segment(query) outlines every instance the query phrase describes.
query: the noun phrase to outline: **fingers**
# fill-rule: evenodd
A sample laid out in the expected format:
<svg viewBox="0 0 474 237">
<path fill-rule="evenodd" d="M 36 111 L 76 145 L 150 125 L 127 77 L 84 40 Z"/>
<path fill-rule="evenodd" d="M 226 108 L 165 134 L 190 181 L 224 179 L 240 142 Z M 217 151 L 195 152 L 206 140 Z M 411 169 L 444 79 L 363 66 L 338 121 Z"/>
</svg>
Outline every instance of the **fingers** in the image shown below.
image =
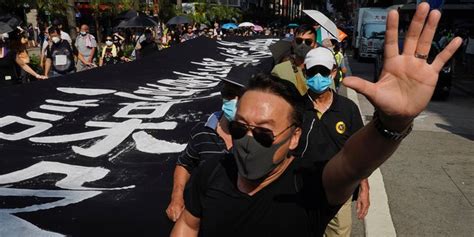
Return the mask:
<svg viewBox="0 0 474 237">
<path fill-rule="evenodd" d="M 367 97 L 371 102 L 373 97 L 374 99 L 375 94 L 375 84 L 373 83 L 360 78 L 351 76 L 352 77 L 348 77 L 344 78 L 343 83 L 345 86 L 351 88 Z"/>
<path fill-rule="evenodd" d="M 463 40 L 459 37 L 455 37 L 444 49 L 444 50 L 439 53 L 431 65 L 438 73 L 443 67 L 458 49 L 461 45 Z"/>
<path fill-rule="evenodd" d="M 388 13 L 387 22 L 387 27 L 385 35 L 385 39 L 384 58 L 386 59 L 395 56 L 399 55 L 398 38 L 398 31 L 399 15 L 397 11 L 393 10 Z"/>
<path fill-rule="evenodd" d="M 424 2 L 418 5 L 417 9 L 406 34 L 403 51 L 403 54 L 408 55 L 414 55 L 418 42 L 419 38 L 424 26 L 425 22 L 425 20 L 429 12 L 429 4 Z"/>
<path fill-rule="evenodd" d="M 435 34 L 438 23 L 441 17 L 441 13 L 437 10 L 432 10 L 429 15 L 427 22 L 419 39 L 418 40 L 418 44 L 416 49 L 416 53 L 423 55 L 428 55 L 432 44 L 433 38 Z"/>
</svg>

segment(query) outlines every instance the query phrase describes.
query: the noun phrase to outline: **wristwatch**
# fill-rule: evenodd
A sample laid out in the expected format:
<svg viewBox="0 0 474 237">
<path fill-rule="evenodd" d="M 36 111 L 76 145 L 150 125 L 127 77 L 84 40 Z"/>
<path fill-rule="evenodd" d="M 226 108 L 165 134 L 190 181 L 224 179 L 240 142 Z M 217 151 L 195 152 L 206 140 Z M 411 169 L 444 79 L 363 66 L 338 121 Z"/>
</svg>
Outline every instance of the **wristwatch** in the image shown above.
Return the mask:
<svg viewBox="0 0 474 237">
<path fill-rule="evenodd" d="M 412 131 L 413 127 L 413 122 L 411 122 L 409 126 L 402 131 L 398 132 L 390 130 L 383 125 L 379 117 L 379 115 L 378 111 L 375 111 L 372 120 L 377 131 L 384 137 L 394 141 L 399 141 L 405 138 Z"/>
</svg>

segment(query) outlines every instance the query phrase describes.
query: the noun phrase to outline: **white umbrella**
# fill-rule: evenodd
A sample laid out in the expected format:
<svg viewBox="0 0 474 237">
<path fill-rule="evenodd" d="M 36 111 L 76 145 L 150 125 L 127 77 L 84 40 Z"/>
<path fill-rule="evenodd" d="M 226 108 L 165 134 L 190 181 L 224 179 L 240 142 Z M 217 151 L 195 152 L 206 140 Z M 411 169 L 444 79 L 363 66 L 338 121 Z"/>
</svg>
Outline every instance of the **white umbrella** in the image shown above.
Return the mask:
<svg viewBox="0 0 474 237">
<path fill-rule="evenodd" d="M 303 12 L 309 16 L 314 20 L 323 28 L 330 34 L 337 39 L 338 37 L 338 32 L 336 24 L 327 17 L 327 16 L 320 12 L 316 10 L 303 10 Z"/>
<path fill-rule="evenodd" d="M 238 25 L 240 27 L 254 27 L 255 25 L 253 23 L 249 22 L 244 22 Z"/>
</svg>

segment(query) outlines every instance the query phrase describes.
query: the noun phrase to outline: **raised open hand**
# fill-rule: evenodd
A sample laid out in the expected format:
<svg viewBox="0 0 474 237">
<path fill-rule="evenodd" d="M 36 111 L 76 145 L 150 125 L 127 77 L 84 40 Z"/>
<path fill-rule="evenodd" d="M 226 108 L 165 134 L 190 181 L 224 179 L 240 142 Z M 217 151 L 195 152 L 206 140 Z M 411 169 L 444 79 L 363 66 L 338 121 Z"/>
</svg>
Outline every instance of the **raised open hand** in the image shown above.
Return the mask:
<svg viewBox="0 0 474 237">
<path fill-rule="evenodd" d="M 384 49 L 384 66 L 377 84 L 355 77 L 348 77 L 343 80 L 343 84 L 366 96 L 371 103 L 380 111 L 382 116 L 389 120 L 398 121 L 394 123 L 389 122 L 395 129 L 402 128 L 420 113 L 424 110 L 430 100 L 435 88 L 438 78 L 438 74 L 444 65 L 451 57 L 462 43 L 462 39 L 458 37 L 454 38 L 436 57 L 432 64 L 427 63 L 426 58 L 429 53 L 436 28 L 442 14 L 437 10 L 430 11 L 429 3 L 421 3 L 417 8 L 416 12 L 412 20 L 404 41 L 403 53 L 399 55 L 398 38 L 398 25 L 399 17 L 398 12 L 394 10 L 390 11 L 388 15 Z"/>
</svg>

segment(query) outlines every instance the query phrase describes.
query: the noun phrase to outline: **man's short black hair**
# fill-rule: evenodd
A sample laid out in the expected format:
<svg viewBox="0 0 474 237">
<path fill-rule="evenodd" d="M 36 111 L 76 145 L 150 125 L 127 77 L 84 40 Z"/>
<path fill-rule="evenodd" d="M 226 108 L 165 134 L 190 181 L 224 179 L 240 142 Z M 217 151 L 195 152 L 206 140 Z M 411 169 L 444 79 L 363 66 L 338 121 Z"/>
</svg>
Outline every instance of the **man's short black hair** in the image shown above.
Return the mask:
<svg viewBox="0 0 474 237">
<path fill-rule="evenodd" d="M 291 120 L 297 127 L 301 126 L 303 118 L 302 99 L 300 94 L 293 83 L 275 76 L 261 73 L 255 76 L 254 78 L 250 79 L 249 84 L 246 91 L 250 91 L 253 90 L 267 92 L 271 93 L 280 97 L 290 104 L 293 109 L 291 116 Z"/>
<path fill-rule="evenodd" d="M 60 29 L 56 26 L 51 26 L 50 28 L 49 26 L 48 33 L 50 34 L 55 33 L 60 34 Z"/>
<path fill-rule="evenodd" d="M 236 97 L 241 97 L 245 91 L 245 88 L 231 83 L 229 82 L 224 81 L 221 83 L 223 83 L 221 91 L 221 95 L 223 99 L 232 99 Z"/>
<path fill-rule="evenodd" d="M 316 32 L 313 26 L 305 24 L 303 24 L 301 25 L 297 28 L 295 32 L 295 36 L 300 35 L 302 35 L 306 33 L 315 34 L 316 34 Z"/>
</svg>

